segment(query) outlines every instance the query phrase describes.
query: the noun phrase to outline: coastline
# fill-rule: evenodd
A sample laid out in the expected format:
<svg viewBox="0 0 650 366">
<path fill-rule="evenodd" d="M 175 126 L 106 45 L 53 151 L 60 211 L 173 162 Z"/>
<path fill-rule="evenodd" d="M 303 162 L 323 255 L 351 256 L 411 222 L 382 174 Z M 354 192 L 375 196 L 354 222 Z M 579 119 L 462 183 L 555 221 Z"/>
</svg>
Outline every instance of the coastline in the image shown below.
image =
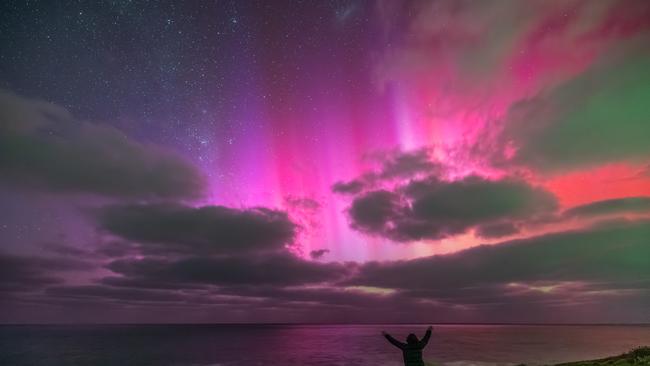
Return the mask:
<svg viewBox="0 0 650 366">
<path fill-rule="evenodd" d="M 650 346 L 636 348 L 629 352 L 619 355 L 593 360 L 579 361 L 557 364 L 553 366 L 650 366 Z"/>
<path fill-rule="evenodd" d="M 514 366 L 650 366 L 650 346 L 636 348 L 629 352 L 623 354 L 597 359 L 577 361 L 559 363 L 555 364 L 529 364 L 525 363 L 511 364 Z M 441 365 L 450 366 L 463 366 L 494 365 L 498 365 L 501 363 L 463 361 L 456 361 L 458 362 L 438 363 L 427 362 L 424 364 L 431 366 L 437 366 Z"/>
</svg>

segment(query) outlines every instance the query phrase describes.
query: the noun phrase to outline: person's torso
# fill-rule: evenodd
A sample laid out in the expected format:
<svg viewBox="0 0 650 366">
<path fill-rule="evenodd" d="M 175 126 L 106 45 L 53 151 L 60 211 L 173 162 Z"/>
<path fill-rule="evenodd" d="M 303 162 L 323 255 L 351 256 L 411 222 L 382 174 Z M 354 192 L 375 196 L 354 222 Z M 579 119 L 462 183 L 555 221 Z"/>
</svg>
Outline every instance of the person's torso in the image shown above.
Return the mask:
<svg viewBox="0 0 650 366">
<path fill-rule="evenodd" d="M 422 348 L 407 348 L 403 350 L 403 355 L 405 366 L 425 366 L 422 358 Z"/>
</svg>

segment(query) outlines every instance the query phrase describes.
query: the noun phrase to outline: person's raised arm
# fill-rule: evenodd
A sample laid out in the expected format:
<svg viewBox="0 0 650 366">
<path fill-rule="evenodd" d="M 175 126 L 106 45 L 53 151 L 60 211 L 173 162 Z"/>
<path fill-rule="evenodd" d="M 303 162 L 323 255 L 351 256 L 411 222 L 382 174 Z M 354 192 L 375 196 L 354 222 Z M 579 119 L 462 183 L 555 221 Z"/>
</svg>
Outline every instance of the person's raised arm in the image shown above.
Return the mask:
<svg viewBox="0 0 650 366">
<path fill-rule="evenodd" d="M 382 331 L 382 335 L 392 344 L 398 348 L 403 349 L 406 345 L 406 344 L 399 341 L 394 338 L 386 332 L 384 331 Z"/>
<path fill-rule="evenodd" d="M 420 342 L 421 346 L 424 347 L 426 346 L 431 336 L 432 332 L 432 326 L 429 326 L 424 336 Z"/>
</svg>

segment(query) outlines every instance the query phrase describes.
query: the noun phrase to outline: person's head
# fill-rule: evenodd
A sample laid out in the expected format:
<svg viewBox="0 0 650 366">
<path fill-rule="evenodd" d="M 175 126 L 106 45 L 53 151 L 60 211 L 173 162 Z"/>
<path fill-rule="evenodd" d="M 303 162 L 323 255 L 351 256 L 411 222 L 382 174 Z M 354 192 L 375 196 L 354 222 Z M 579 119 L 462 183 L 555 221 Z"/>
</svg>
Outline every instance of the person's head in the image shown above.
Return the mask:
<svg viewBox="0 0 650 366">
<path fill-rule="evenodd" d="M 413 344 L 418 343 L 419 340 L 415 334 L 412 333 L 407 336 L 406 340 L 408 344 Z"/>
</svg>

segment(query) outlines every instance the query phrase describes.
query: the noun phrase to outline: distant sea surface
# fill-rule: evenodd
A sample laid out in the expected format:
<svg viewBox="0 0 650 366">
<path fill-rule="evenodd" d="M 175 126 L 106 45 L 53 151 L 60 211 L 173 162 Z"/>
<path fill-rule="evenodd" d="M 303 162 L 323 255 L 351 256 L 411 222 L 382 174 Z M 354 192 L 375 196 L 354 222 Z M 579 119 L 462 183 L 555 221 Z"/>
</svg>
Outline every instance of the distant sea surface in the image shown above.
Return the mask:
<svg viewBox="0 0 650 366">
<path fill-rule="evenodd" d="M 235 366 L 239 365 L 318 366 L 332 365 L 349 366 L 401 366 L 401 353 L 382 338 L 381 331 L 386 330 L 400 340 L 413 330 L 420 338 L 425 331 L 426 325 L 103 325 L 81 326 L 13 326 L 0 326 L 0 365 L 54 366 L 58 365 L 171 366 Z M 597 358 L 620 354 L 638 346 L 650 345 L 650 326 L 565 326 L 491 325 L 434 325 L 434 333 L 425 352 L 425 359 L 433 365 L 463 366 L 510 365 L 521 363 L 538 365 Z"/>
</svg>

